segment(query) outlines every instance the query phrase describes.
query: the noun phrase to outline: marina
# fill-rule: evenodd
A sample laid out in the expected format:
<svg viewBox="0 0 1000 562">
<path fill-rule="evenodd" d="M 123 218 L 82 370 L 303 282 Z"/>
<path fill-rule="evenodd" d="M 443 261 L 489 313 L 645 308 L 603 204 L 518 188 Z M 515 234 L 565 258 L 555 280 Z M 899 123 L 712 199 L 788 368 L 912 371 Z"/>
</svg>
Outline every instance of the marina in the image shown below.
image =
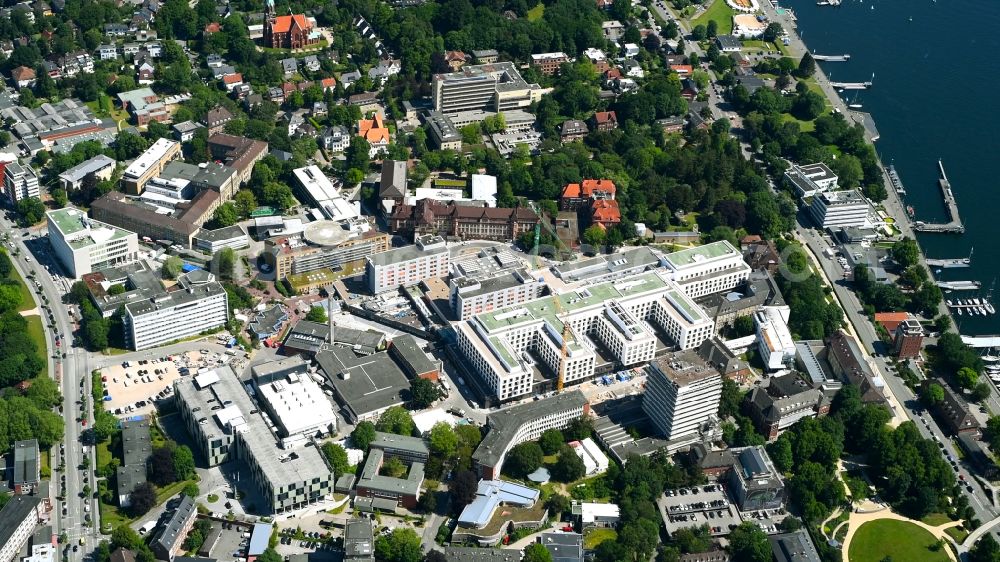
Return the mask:
<svg viewBox="0 0 1000 562">
<path fill-rule="evenodd" d="M 830 82 L 830 85 L 835 88 L 842 90 L 861 90 L 868 89 L 872 87 L 873 83 L 872 81 L 868 81 L 864 82 Z"/>
<path fill-rule="evenodd" d="M 939 159 L 938 164 L 940 175 L 938 182 L 939 187 L 941 191 L 951 220 L 947 223 L 929 223 L 922 221 L 916 221 L 914 224 L 914 229 L 920 232 L 937 233 L 965 233 L 965 228 L 960 217 L 957 202 L 954 196 L 951 184 L 948 179 L 943 166 L 943 162 Z"/>
<path fill-rule="evenodd" d="M 945 302 L 948 307 L 959 315 L 980 316 L 986 316 L 995 314 L 995 309 L 987 298 L 972 298 L 970 299 L 962 299 L 946 300 Z"/>
<path fill-rule="evenodd" d="M 972 251 L 971 250 L 969 256 L 965 258 L 951 259 L 927 259 L 925 260 L 928 266 L 942 268 L 956 268 L 969 267 L 971 264 Z"/>
</svg>

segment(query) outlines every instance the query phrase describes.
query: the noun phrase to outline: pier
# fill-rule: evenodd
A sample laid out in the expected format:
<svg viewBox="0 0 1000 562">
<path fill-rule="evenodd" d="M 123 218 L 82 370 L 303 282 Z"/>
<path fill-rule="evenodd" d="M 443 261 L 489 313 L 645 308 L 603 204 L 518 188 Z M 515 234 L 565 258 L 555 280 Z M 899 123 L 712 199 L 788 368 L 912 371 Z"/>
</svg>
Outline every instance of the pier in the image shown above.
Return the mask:
<svg viewBox="0 0 1000 562">
<path fill-rule="evenodd" d="M 981 282 L 977 281 L 935 281 L 936 285 L 945 290 L 961 291 L 970 290 L 979 290 L 981 287 Z"/>
<path fill-rule="evenodd" d="M 850 54 L 836 55 L 828 55 L 812 54 L 813 59 L 818 61 L 833 62 L 846 62 L 850 60 L 851 56 Z"/>
<path fill-rule="evenodd" d="M 916 221 L 914 224 L 914 230 L 921 232 L 956 233 L 964 233 L 965 229 L 960 217 L 956 200 L 950 183 L 947 177 L 941 159 L 938 162 L 940 176 L 938 183 L 943 195 L 944 201 L 950 216 L 950 222 L 946 223 L 926 223 L 922 221 Z"/>
<path fill-rule="evenodd" d="M 838 89 L 847 90 L 860 90 L 867 89 L 872 87 L 873 83 L 872 81 L 868 81 L 864 82 L 830 82 L 830 86 Z"/>
<path fill-rule="evenodd" d="M 888 168 L 888 176 L 893 187 L 897 193 L 906 195 L 905 189 L 897 172 L 893 165 L 891 163 Z"/>
<path fill-rule="evenodd" d="M 972 251 L 971 250 L 969 256 L 965 258 L 951 259 L 925 259 L 927 265 L 932 267 L 947 268 L 956 268 L 969 267 L 971 264 Z"/>
</svg>

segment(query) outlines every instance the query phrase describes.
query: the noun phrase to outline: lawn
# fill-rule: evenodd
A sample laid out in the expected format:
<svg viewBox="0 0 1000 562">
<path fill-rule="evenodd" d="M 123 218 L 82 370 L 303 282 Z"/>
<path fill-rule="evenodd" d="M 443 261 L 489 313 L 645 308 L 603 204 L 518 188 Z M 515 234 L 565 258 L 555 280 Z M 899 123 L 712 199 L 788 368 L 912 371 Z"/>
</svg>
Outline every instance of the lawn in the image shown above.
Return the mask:
<svg viewBox="0 0 1000 562">
<path fill-rule="evenodd" d="M 31 310 L 36 307 L 35 301 L 33 300 L 31 292 L 25 281 L 21 276 L 17 270 L 12 268 L 11 273 L 8 279 L 17 283 L 21 297 L 21 301 L 17 310 L 20 312 Z"/>
<path fill-rule="evenodd" d="M 964 527 L 958 526 L 945 529 L 945 533 L 947 534 L 958 543 L 961 544 L 967 538 L 970 533 Z"/>
<path fill-rule="evenodd" d="M 545 5 L 540 2 L 538 4 L 527 12 L 527 20 L 533 22 L 539 20 L 544 16 Z"/>
<path fill-rule="evenodd" d="M 944 514 L 939 512 L 931 513 L 922 518 L 921 521 L 926 524 L 930 526 L 935 527 L 952 522 L 951 518 Z"/>
<path fill-rule="evenodd" d="M 733 20 L 734 10 L 723 0 L 715 0 L 713 4 L 699 16 L 691 22 L 692 28 L 698 25 L 707 25 L 709 21 L 714 20 L 717 24 L 717 34 L 722 35 L 731 34 L 733 29 Z"/>
<path fill-rule="evenodd" d="M 29 337 L 36 343 L 37 353 L 43 364 L 47 365 L 48 357 L 46 341 L 41 317 L 36 315 L 25 317 L 27 324 L 27 332 Z"/>
<path fill-rule="evenodd" d="M 929 547 L 936 543 L 934 537 L 927 531 L 909 522 L 887 519 L 880 519 L 863 524 L 856 532 L 851 543 L 848 559 L 852 562 L 879 562 L 889 557 L 894 560 L 930 562 L 946 562 L 950 560 L 945 551 L 932 551 Z"/>
<path fill-rule="evenodd" d="M 617 533 L 614 529 L 606 528 L 596 528 L 590 530 L 585 533 L 583 544 L 585 550 L 590 550 L 595 549 L 602 543 L 608 540 L 617 540 Z"/>
</svg>

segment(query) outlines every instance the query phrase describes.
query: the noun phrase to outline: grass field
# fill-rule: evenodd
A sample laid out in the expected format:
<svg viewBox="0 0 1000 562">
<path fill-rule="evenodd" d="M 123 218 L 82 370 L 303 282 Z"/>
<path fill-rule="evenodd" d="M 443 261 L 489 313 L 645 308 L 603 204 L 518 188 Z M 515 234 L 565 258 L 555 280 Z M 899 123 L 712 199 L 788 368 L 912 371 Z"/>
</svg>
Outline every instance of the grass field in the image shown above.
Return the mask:
<svg viewBox="0 0 1000 562">
<path fill-rule="evenodd" d="M 617 533 L 614 529 L 606 528 L 596 528 L 587 531 L 584 537 L 584 549 L 591 550 L 596 548 L 602 543 L 608 540 L 617 540 Z"/>
<path fill-rule="evenodd" d="M 935 513 L 931 513 L 922 518 L 921 521 L 926 524 L 934 527 L 949 523 L 953 520 L 941 512 L 937 512 Z"/>
<path fill-rule="evenodd" d="M 863 524 L 854 535 L 847 560 L 851 562 L 879 562 L 890 556 L 892 560 L 930 562 L 947 562 L 949 559 L 945 551 L 932 551 L 929 547 L 936 542 L 933 536 L 923 529 L 909 522 L 887 519 L 881 519 Z"/>
<path fill-rule="evenodd" d="M 734 13 L 733 9 L 729 7 L 725 0 L 715 0 L 711 6 L 699 16 L 691 22 L 692 28 L 698 25 L 708 25 L 709 21 L 714 20 L 717 24 L 717 34 L 722 35 L 731 34 L 733 29 L 733 22 L 732 20 Z"/>
<path fill-rule="evenodd" d="M 545 5 L 540 2 L 537 5 L 527 12 L 527 20 L 533 22 L 539 20 L 544 16 Z"/>
<path fill-rule="evenodd" d="M 17 282 L 20 294 L 21 294 L 21 301 L 17 310 L 20 312 L 31 310 L 36 306 L 30 290 L 25 281 L 20 275 L 17 270 L 12 268 L 11 271 L 10 280 Z M 8 253 L 5 250 L 4 253 Z"/>
</svg>

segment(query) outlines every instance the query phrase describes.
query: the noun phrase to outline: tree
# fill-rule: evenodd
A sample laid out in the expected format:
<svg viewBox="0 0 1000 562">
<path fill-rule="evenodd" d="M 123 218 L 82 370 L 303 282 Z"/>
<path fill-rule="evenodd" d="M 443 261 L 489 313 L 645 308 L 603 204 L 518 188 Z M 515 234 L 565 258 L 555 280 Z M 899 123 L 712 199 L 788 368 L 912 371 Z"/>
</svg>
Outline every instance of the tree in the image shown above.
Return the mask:
<svg viewBox="0 0 1000 562">
<path fill-rule="evenodd" d="M 348 456 L 343 446 L 331 442 L 327 442 L 322 445 L 322 452 L 333 469 L 335 480 L 345 474 L 350 466 Z"/>
<path fill-rule="evenodd" d="M 916 242 L 910 238 L 906 238 L 894 243 L 890 251 L 891 258 L 903 269 L 907 268 L 918 263 L 920 252 Z"/>
<path fill-rule="evenodd" d="M 707 30 L 706 26 L 702 24 L 698 24 L 692 29 L 691 36 L 695 41 L 700 41 L 705 39 L 707 35 Z"/>
<path fill-rule="evenodd" d="M 959 386 L 965 389 L 970 389 L 974 387 L 979 377 L 978 373 L 972 369 L 967 367 L 963 367 L 957 372 L 956 376 Z"/>
<path fill-rule="evenodd" d="M 471 503 L 476 496 L 478 485 L 478 479 L 477 474 L 469 470 L 464 470 L 455 474 L 448 487 L 452 512 L 456 514 L 460 512 L 466 506 Z"/>
<path fill-rule="evenodd" d="M 945 395 L 943 387 L 937 383 L 930 383 L 922 386 L 920 390 L 920 398 L 927 406 L 934 406 L 943 402 Z"/>
<path fill-rule="evenodd" d="M 324 324 L 328 322 L 328 317 L 325 308 L 321 306 L 312 306 L 308 314 L 306 315 L 305 320 Z"/>
<path fill-rule="evenodd" d="M 50 191 L 50 194 L 54 204 L 57 208 L 61 208 L 65 207 L 68 202 L 68 196 L 65 190 L 61 188 L 55 188 Z"/>
<path fill-rule="evenodd" d="M 19 215 L 19 223 L 23 226 L 31 226 L 41 221 L 45 214 L 45 205 L 36 197 L 29 197 L 18 200 L 16 206 L 16 210 Z"/>
<path fill-rule="evenodd" d="M 236 254 L 234 249 L 226 247 L 219 251 L 217 258 L 218 260 L 218 270 L 221 278 L 230 280 L 234 279 L 236 260 Z"/>
<path fill-rule="evenodd" d="M 154 483 L 160 486 L 165 486 L 177 481 L 177 476 L 173 456 L 173 451 L 174 447 L 173 443 L 169 442 L 164 445 L 153 450 L 148 468 L 148 475 L 150 480 Z"/>
<path fill-rule="evenodd" d="M 800 61 L 798 68 L 798 75 L 802 78 L 807 78 L 813 75 L 816 70 L 816 64 L 814 59 L 811 54 L 807 51 Z"/>
<path fill-rule="evenodd" d="M 766 42 L 773 42 L 777 40 L 779 36 L 783 34 L 783 29 L 780 23 L 773 22 L 768 25 L 762 35 L 762 40 Z"/>
<path fill-rule="evenodd" d="M 216 208 L 213 215 L 212 224 L 213 228 L 222 228 L 231 226 L 237 223 L 239 219 L 239 212 L 235 203 L 230 201 L 223 204 Z"/>
<path fill-rule="evenodd" d="M 604 244 L 606 233 L 604 228 L 596 224 L 587 228 L 583 233 L 581 238 L 583 243 L 596 247 L 602 246 Z"/>
<path fill-rule="evenodd" d="M 354 447 L 361 450 L 366 451 L 369 449 L 371 442 L 375 440 L 376 436 L 375 434 L 376 430 L 375 425 L 368 421 L 360 421 L 351 434 L 351 440 Z"/>
<path fill-rule="evenodd" d="M 582 440 L 592 436 L 594 430 L 593 419 L 587 416 L 581 416 L 570 421 L 567 426 L 563 431 L 565 438 L 569 440 Z"/>
<path fill-rule="evenodd" d="M 544 454 L 538 443 L 532 442 L 526 442 L 518 445 L 511 449 L 503 466 L 505 472 L 509 472 L 514 477 L 522 478 L 533 472 L 543 465 Z"/>
<path fill-rule="evenodd" d="M 192 498 L 195 498 L 200 495 L 200 490 L 197 484 L 191 482 L 186 484 L 182 490 L 183 494 Z"/>
<path fill-rule="evenodd" d="M 167 279 L 175 279 L 182 273 L 183 262 L 178 256 L 169 256 L 163 263 L 161 270 L 163 277 Z"/>
<path fill-rule="evenodd" d="M 180 445 L 173 450 L 172 459 L 176 481 L 187 480 L 195 477 L 195 464 L 192 451 L 187 445 Z"/>
<path fill-rule="evenodd" d="M 410 382 L 411 406 L 415 409 L 423 409 L 428 407 L 441 397 L 441 391 L 435 383 L 428 379 L 417 377 Z"/>
<path fill-rule="evenodd" d="M 992 534 L 986 533 L 977 541 L 969 552 L 968 557 L 968 562 L 997 562 L 1000 558 L 1000 545 L 998 545 Z"/>
<path fill-rule="evenodd" d="M 271 547 L 269 547 L 257 558 L 257 562 L 283 562 L 283 557 L 279 554 Z"/>
<path fill-rule="evenodd" d="M 767 536 L 761 528 L 754 523 L 748 521 L 739 525 L 729 536 L 730 548 L 734 562 L 771 562 L 772 554 Z"/>
<path fill-rule="evenodd" d="M 378 431 L 408 436 L 413 435 L 415 428 L 412 418 L 407 410 L 399 406 L 393 406 L 382 413 L 375 427 Z"/>
<path fill-rule="evenodd" d="M 586 473 L 586 467 L 581 457 L 577 455 L 574 449 L 568 445 L 563 445 L 559 453 L 559 456 L 552 468 L 552 475 L 556 480 L 567 483 L 575 481 L 583 477 Z"/>
<path fill-rule="evenodd" d="M 553 493 L 546 501 L 545 506 L 551 514 L 559 519 L 562 515 L 571 511 L 572 504 L 570 498 L 564 495 L 557 493 Z"/>
<path fill-rule="evenodd" d="M 156 494 L 152 484 L 148 482 L 144 482 L 137 485 L 130 494 L 129 499 L 130 503 L 128 509 L 134 518 L 143 515 L 156 505 Z"/>
<path fill-rule="evenodd" d="M 528 547 L 524 549 L 524 555 L 521 562 L 552 562 L 553 560 L 552 555 L 544 545 L 537 543 L 531 543 Z"/>
<path fill-rule="evenodd" d="M 713 19 L 708 22 L 706 30 L 706 34 L 708 38 L 713 38 L 717 36 L 718 29 L 718 25 L 717 21 Z"/>
<path fill-rule="evenodd" d="M 244 189 L 237 192 L 234 197 L 233 202 L 240 217 L 248 217 L 252 211 L 256 209 L 258 205 L 254 193 L 248 189 Z"/>
<path fill-rule="evenodd" d="M 565 443 L 565 439 L 561 431 L 555 428 L 544 431 L 539 439 L 539 444 L 546 455 L 556 454 Z"/>
<path fill-rule="evenodd" d="M 458 437 L 454 430 L 449 424 L 442 422 L 438 422 L 430 429 L 428 442 L 431 452 L 436 456 L 442 459 L 449 459 L 454 456 L 458 446 Z"/>
<path fill-rule="evenodd" d="M 409 528 L 396 528 L 388 535 L 379 535 L 375 542 L 374 553 L 377 560 L 388 562 L 420 562 L 423 557 L 420 538 L 414 530 Z"/>
<path fill-rule="evenodd" d="M 984 381 L 976 384 L 974 388 L 971 389 L 970 396 L 970 400 L 976 402 L 982 402 L 991 396 L 991 384 Z"/>
</svg>

